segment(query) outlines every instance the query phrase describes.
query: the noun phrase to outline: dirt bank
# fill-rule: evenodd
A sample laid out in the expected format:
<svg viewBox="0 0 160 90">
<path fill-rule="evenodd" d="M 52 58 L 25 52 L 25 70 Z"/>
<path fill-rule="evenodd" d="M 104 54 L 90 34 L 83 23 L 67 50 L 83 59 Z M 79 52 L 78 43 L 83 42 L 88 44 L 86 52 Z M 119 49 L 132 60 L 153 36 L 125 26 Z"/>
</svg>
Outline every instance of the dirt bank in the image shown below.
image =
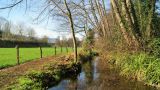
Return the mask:
<svg viewBox="0 0 160 90">
<path fill-rule="evenodd" d="M 71 55 L 67 56 L 54 56 L 46 58 L 44 58 L 42 59 L 29 62 L 23 64 L 8 68 L 0 70 L 0 88 L 1 90 L 8 86 L 9 86 L 16 83 L 16 80 L 20 77 L 24 75 L 28 72 L 34 70 L 34 71 L 38 71 L 43 69 L 45 65 L 55 62 L 57 63 L 64 64 L 68 62 L 69 60 L 73 60 L 74 59 L 69 59 L 73 56 Z"/>
</svg>

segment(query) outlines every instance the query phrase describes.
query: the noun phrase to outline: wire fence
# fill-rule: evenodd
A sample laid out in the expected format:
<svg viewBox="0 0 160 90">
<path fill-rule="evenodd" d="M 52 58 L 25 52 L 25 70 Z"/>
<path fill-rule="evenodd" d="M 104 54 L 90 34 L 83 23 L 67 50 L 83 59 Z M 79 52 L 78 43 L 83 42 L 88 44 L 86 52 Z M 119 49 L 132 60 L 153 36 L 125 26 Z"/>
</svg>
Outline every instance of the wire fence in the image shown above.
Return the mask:
<svg viewBox="0 0 160 90">
<path fill-rule="evenodd" d="M 62 54 L 66 54 L 70 52 L 73 52 L 73 48 L 71 47 L 55 47 L 57 46 L 53 47 L 43 47 L 39 46 L 41 47 L 27 48 L 25 48 L 19 47 L 17 44 L 15 48 L 0 48 L 0 69 L 8 66 L 18 65 L 25 62 L 34 60 L 42 58 L 49 56 L 52 56 Z"/>
</svg>

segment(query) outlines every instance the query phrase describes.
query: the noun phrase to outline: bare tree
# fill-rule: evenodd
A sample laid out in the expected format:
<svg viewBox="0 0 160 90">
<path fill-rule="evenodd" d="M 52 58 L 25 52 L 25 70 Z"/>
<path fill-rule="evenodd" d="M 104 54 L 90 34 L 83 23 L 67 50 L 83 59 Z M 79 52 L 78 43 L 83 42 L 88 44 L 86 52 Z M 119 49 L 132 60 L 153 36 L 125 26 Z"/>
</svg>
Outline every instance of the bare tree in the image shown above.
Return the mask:
<svg viewBox="0 0 160 90">
<path fill-rule="evenodd" d="M 33 28 L 29 27 L 27 30 L 27 35 L 30 40 L 33 41 L 35 37 L 36 32 L 35 32 Z"/>
<path fill-rule="evenodd" d="M 11 25 L 11 24 L 12 23 L 9 22 L 5 23 L 5 24 L 3 28 L 2 39 L 7 40 L 12 40 Z"/>
<path fill-rule="evenodd" d="M 73 41 L 74 47 L 74 59 L 76 63 L 77 61 L 77 50 L 76 39 L 75 34 L 74 19 L 73 15 L 74 11 L 73 13 L 74 9 L 74 6 L 71 6 L 73 5 L 71 4 L 76 2 L 72 1 L 67 0 L 69 1 L 65 0 L 49 0 L 49 2 L 48 2 L 51 6 L 53 11 L 58 11 L 56 13 L 50 12 L 54 15 L 58 15 L 59 18 L 59 16 L 67 22 L 69 23 L 70 31 L 72 34 Z"/>
<path fill-rule="evenodd" d="M 46 43 L 48 43 L 49 38 L 47 38 L 49 37 L 45 35 L 45 37 L 44 35 L 41 39 L 41 42 Z"/>
</svg>

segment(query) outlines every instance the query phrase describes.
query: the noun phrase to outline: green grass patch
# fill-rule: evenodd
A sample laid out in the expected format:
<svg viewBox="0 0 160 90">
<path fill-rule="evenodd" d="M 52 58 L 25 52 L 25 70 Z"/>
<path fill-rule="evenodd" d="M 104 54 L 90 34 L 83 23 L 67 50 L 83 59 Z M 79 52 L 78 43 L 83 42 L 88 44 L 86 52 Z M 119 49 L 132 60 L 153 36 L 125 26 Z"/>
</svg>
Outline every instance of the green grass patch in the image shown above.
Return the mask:
<svg viewBox="0 0 160 90">
<path fill-rule="evenodd" d="M 16 48 L 0 48 L 0 68 L 3 68 L 16 65 L 17 64 L 16 53 Z M 39 57 L 40 59 L 40 49 L 38 48 L 20 48 L 19 53 L 20 51 L 20 63 L 22 63 L 38 59 Z M 42 48 L 43 52 L 43 57 L 51 56 L 55 55 L 55 49 L 53 48 Z M 62 49 L 63 50 L 62 53 L 61 52 L 61 48 L 60 47 L 56 49 L 57 53 L 57 55 L 59 54 L 66 54 L 67 52 L 66 48 L 64 46 Z M 72 52 L 73 51 L 72 48 L 68 48 L 68 52 Z"/>
<path fill-rule="evenodd" d="M 130 78 L 132 78 L 136 79 L 140 81 L 142 81 L 150 85 L 154 85 L 159 86 L 160 84 L 160 58 L 157 58 L 159 57 L 149 55 L 144 52 L 137 52 L 133 54 L 129 53 L 125 52 L 127 53 L 113 52 L 115 53 L 110 53 L 110 55 L 111 57 L 109 62 L 117 68 L 120 69 L 120 75 Z"/>
</svg>

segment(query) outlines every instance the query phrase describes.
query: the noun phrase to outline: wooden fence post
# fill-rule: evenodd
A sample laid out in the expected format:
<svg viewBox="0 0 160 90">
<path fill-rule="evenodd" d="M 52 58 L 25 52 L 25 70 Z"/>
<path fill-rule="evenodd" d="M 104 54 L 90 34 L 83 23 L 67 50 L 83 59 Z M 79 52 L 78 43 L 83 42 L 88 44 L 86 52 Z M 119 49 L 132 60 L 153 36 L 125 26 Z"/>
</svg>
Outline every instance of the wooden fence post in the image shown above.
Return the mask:
<svg viewBox="0 0 160 90">
<path fill-rule="evenodd" d="M 55 56 L 57 54 L 56 47 L 55 45 Z"/>
<path fill-rule="evenodd" d="M 66 45 L 66 51 L 68 54 L 68 47 Z"/>
<path fill-rule="evenodd" d="M 41 45 L 40 47 L 40 58 L 43 58 L 43 55 L 41 54 L 43 54 Z"/>
<path fill-rule="evenodd" d="M 74 51 L 74 48 L 72 46 L 72 51 Z"/>
<path fill-rule="evenodd" d="M 17 64 L 19 65 L 20 64 L 19 55 L 19 47 L 20 46 L 16 45 L 17 55 Z"/>
<path fill-rule="evenodd" d="M 61 47 L 61 54 L 63 52 L 62 45 Z"/>
</svg>

